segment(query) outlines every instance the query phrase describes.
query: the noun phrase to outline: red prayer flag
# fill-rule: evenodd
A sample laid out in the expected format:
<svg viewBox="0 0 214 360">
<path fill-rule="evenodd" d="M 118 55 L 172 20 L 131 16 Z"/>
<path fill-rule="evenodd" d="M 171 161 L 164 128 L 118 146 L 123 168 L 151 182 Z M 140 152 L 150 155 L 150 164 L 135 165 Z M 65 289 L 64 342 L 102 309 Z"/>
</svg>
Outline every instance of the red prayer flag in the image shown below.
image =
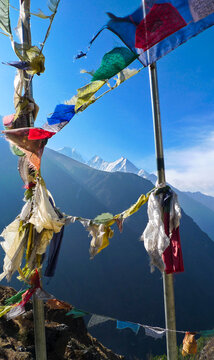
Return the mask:
<svg viewBox="0 0 214 360">
<path fill-rule="evenodd" d="M 31 140 L 47 139 L 52 137 L 54 134 L 55 136 L 55 132 L 46 131 L 46 130 L 39 128 L 30 128 L 29 130 L 28 139 Z"/>
<path fill-rule="evenodd" d="M 32 132 L 32 133 L 34 137 L 35 135 L 34 140 L 29 139 L 29 132 L 33 129 L 25 128 L 19 128 L 17 129 L 7 130 L 1 131 L 4 133 L 7 140 L 18 147 L 19 149 L 25 153 L 28 160 L 31 166 L 37 170 L 39 170 L 40 169 L 41 159 L 45 145 L 46 145 L 48 138 L 49 134 L 56 134 L 46 131 L 45 130 L 46 135 L 42 132 L 38 132 L 42 136 L 39 138 L 36 138 L 36 133 Z M 44 134 L 45 138 L 43 137 L 42 137 Z"/>
<path fill-rule="evenodd" d="M 154 4 L 151 10 L 139 24 L 137 27 L 135 37 L 135 47 L 140 49 L 147 50 L 167 37 L 187 25 L 185 21 L 174 6 L 168 2 L 164 4 Z"/>
<path fill-rule="evenodd" d="M 170 244 L 166 249 L 163 254 L 163 259 L 165 266 L 165 270 L 166 274 L 182 272 L 184 272 L 184 268 L 182 252 L 180 239 L 179 228 L 178 226 L 176 229 L 173 229 L 172 234 L 170 238 Z M 166 235 L 169 236 L 169 216 L 170 216 L 168 212 L 164 212 L 164 226 Z"/>
</svg>

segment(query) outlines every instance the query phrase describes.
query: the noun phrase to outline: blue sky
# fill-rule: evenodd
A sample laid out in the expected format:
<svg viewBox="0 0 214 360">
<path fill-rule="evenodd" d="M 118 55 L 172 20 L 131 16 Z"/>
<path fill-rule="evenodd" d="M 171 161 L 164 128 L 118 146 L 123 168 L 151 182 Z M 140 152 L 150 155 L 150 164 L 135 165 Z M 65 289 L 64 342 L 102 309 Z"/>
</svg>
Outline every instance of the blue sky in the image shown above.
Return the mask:
<svg viewBox="0 0 214 360">
<path fill-rule="evenodd" d="M 182 190 L 201 191 L 214 196 L 214 100 L 214 72 L 213 67 L 214 47 L 213 42 L 214 28 L 210 28 L 189 41 L 158 61 L 158 74 L 165 160 L 168 181 Z M 58 13 L 54 21 L 52 29 L 44 50 L 44 54 L 46 58 L 46 73 L 34 77 L 33 87 L 35 100 L 41 108 L 35 126 L 42 126 L 48 114 L 52 112 L 57 104 L 62 103 L 75 95 L 77 89 L 91 80 L 87 74 L 80 74 L 81 69 L 91 70 L 98 68 L 103 55 L 114 47 L 123 45 L 115 35 L 106 30 L 102 33 L 94 43 L 87 57 L 74 62 L 73 57 L 80 50 L 85 50 L 91 38 L 107 21 L 106 11 L 110 11 L 119 16 L 127 15 L 136 9 L 141 1 L 135 0 L 99 0 L 81 1 L 61 0 Z M 148 71 L 146 67 L 141 73 L 135 76 L 85 110 L 74 117 L 72 122 L 50 140 L 48 146 L 55 149 L 65 146 L 75 147 L 83 156 L 88 159 L 96 154 L 108 161 L 112 161 L 122 156 L 126 157 L 138 166 L 150 172 L 154 172 L 156 168 Z M 0 64 L 0 115 L 6 115 L 14 112 L 13 101 L 13 82 L 15 70 L 7 66 Z M 38 46 L 43 39 L 49 21 L 32 17 L 32 43 Z M 0 34 L 0 61 L 16 60 L 8 38 Z M 32 2 L 32 10 L 41 9 L 48 12 L 43 0 Z M 12 27 L 16 26 L 18 13 L 11 8 Z M 11 5 L 19 7 L 19 0 L 11 0 Z M 140 63 L 136 60 L 130 67 L 141 67 Z"/>
</svg>

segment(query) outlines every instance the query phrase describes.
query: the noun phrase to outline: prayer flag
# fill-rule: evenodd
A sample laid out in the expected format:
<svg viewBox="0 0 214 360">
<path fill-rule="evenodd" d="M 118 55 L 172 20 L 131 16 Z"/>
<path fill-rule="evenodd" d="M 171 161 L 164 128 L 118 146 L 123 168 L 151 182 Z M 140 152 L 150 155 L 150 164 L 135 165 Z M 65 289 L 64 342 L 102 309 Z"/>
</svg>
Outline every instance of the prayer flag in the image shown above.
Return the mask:
<svg viewBox="0 0 214 360">
<path fill-rule="evenodd" d="M 19 58 L 21 60 L 28 63 L 30 68 L 26 69 L 26 70 L 28 74 L 32 75 L 37 74 L 39 75 L 45 71 L 45 65 L 44 67 L 45 59 L 45 58 L 40 49 L 36 46 L 31 46 L 24 44 L 19 44 L 15 42 L 13 42 L 13 47 L 16 54 Z"/>
<path fill-rule="evenodd" d="M 48 6 L 51 12 L 52 11 L 53 13 L 56 12 L 58 5 L 60 0 L 48 0 Z"/>
<path fill-rule="evenodd" d="M 65 122 L 60 122 L 56 124 L 52 125 L 49 125 L 47 121 L 43 126 L 43 129 L 47 131 L 54 132 L 56 133 L 60 131 L 64 126 L 68 124 L 68 121 L 63 121 Z"/>
<path fill-rule="evenodd" d="M 50 309 L 55 309 L 53 310 L 62 309 L 68 311 L 71 309 L 71 305 L 66 302 L 65 302 L 61 300 L 55 299 L 51 299 L 47 301 L 47 304 Z"/>
<path fill-rule="evenodd" d="M 55 133 L 36 128 L 17 128 L 19 129 L 5 130 L 3 132 L 7 140 L 11 143 L 19 148 L 19 150 L 23 151 L 26 155 L 29 162 L 36 170 L 40 169 L 41 158 L 43 153 L 44 148 L 47 142 L 47 139 L 54 135 Z"/>
<path fill-rule="evenodd" d="M 43 301 L 47 301 L 51 299 L 54 299 L 55 297 L 44 290 L 40 287 L 41 288 L 37 288 L 35 292 L 35 294 L 37 297 L 38 298 Z"/>
<path fill-rule="evenodd" d="M 110 320 L 114 320 L 113 319 L 105 316 L 101 316 L 99 315 L 93 314 L 90 319 L 87 325 L 88 328 L 101 324 Z"/>
<path fill-rule="evenodd" d="M 101 30 L 107 28 L 119 36 L 122 41 L 134 52 L 139 55 L 139 59 L 145 67 L 156 61 L 191 38 L 214 24 L 214 4 L 213 0 L 170 0 L 143 0 L 143 4 L 133 13 L 125 17 L 118 17 L 108 12 L 110 19 L 106 25 Z M 96 36 L 92 40 L 90 44 L 95 40 Z"/>
<path fill-rule="evenodd" d="M 137 58 L 137 55 L 135 54 L 127 48 L 123 47 L 117 47 L 112 50 L 104 55 L 102 59 L 101 65 L 93 75 L 92 80 L 92 81 L 99 80 L 105 80 L 109 79 L 118 73 L 125 68 L 132 62 Z"/>
<path fill-rule="evenodd" d="M 4 241 L 0 243 L 0 244 L 5 252 L 4 262 L 3 267 L 3 273 L 0 274 L 0 281 L 6 276 L 8 281 L 10 280 L 13 274 L 20 266 L 22 262 L 22 259 L 27 240 L 28 235 L 26 229 L 20 227 L 20 222 L 18 218 L 17 218 L 4 229 L 0 236 L 4 238 Z"/>
<path fill-rule="evenodd" d="M 20 291 L 13 296 L 6 300 L 5 303 L 7 305 L 12 305 L 16 303 L 19 303 L 22 299 L 22 295 L 27 291 L 25 290 L 21 291 Z"/>
<path fill-rule="evenodd" d="M 65 314 L 68 315 L 66 316 L 72 315 L 73 318 L 77 318 L 85 316 L 89 314 L 88 312 L 82 311 L 75 308 L 72 309 L 72 310 Z"/>
<path fill-rule="evenodd" d="M 117 329 L 122 329 L 129 328 L 137 335 L 138 332 L 140 328 L 140 325 L 138 324 L 133 323 L 129 322 L 125 322 L 117 320 Z"/>
<path fill-rule="evenodd" d="M 92 82 L 78 89 L 77 90 L 77 96 L 75 106 L 75 110 L 76 112 L 84 110 L 86 108 L 95 101 L 96 101 L 94 95 L 105 83 L 105 81 L 101 81 L 97 80 L 97 81 Z"/>
<path fill-rule="evenodd" d="M 14 121 L 15 114 L 9 114 L 11 115 L 7 115 L 3 117 L 3 125 L 6 127 L 11 127 Z"/>
<path fill-rule="evenodd" d="M 49 250 L 48 261 L 44 276 L 45 275 L 47 277 L 53 277 L 55 273 L 57 262 L 59 254 L 63 236 L 64 230 L 64 226 L 63 226 L 60 231 L 59 233 L 54 233 L 53 237 L 51 240 Z"/>
<path fill-rule="evenodd" d="M 214 329 L 212 330 L 208 330 L 200 331 L 200 335 L 203 337 L 214 337 Z"/>
<path fill-rule="evenodd" d="M 7 313 L 11 310 L 12 306 L 8 306 L 10 305 L 6 306 L 0 306 L 0 317 L 1 317 Z"/>
<path fill-rule="evenodd" d="M 29 62 L 25 61 L 13 61 L 9 62 L 6 62 L 8 63 L 2 62 L 2 64 L 3 64 L 15 67 L 16 68 L 22 70 L 28 70 L 30 69 L 30 65 Z"/>
<path fill-rule="evenodd" d="M 7 320 L 10 320 L 19 316 L 23 314 L 24 312 L 25 314 L 25 309 L 23 305 L 19 305 L 12 307 L 10 311 L 7 314 Z"/>
<path fill-rule="evenodd" d="M 166 331 L 165 329 L 157 328 L 159 327 L 154 327 L 144 326 L 145 331 L 145 335 L 150 336 L 156 339 L 161 338 L 162 338 L 164 334 L 165 336 Z"/>
<path fill-rule="evenodd" d="M 28 140 L 33 140 L 46 139 L 51 138 L 54 134 L 55 136 L 55 132 L 46 131 L 46 130 L 38 128 L 31 128 L 29 129 Z"/>
<path fill-rule="evenodd" d="M 48 120 L 48 124 L 51 125 L 60 124 L 64 122 L 68 122 L 72 119 L 75 114 L 75 107 L 74 105 L 70 105 L 60 104 L 56 106 L 56 107 L 53 114 L 52 114 L 50 118 L 46 119 Z"/>
<path fill-rule="evenodd" d="M 1 3 L 0 10 L 0 28 L 4 31 L 10 34 L 11 34 L 10 18 L 9 15 L 9 0 L 1 0 L 0 5 Z"/>
</svg>

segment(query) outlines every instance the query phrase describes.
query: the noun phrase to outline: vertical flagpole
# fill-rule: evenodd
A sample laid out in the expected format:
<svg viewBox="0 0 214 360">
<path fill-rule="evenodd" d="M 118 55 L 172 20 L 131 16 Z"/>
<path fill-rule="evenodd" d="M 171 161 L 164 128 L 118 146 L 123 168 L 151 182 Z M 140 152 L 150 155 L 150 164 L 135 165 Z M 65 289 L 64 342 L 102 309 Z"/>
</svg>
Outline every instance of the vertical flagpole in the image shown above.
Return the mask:
<svg viewBox="0 0 214 360">
<path fill-rule="evenodd" d="M 43 301 L 39 300 L 34 294 L 33 296 L 33 303 L 34 325 L 34 332 L 35 344 L 36 360 L 47 360 L 46 347 L 45 327 L 44 316 L 44 306 Z M 30 0 L 20 0 L 20 10 L 21 32 L 21 40 L 22 44 L 26 44 L 27 46 L 31 46 L 31 41 L 30 18 Z M 32 81 L 30 81 L 30 86 L 29 83 L 30 77 L 24 72 L 24 91 L 26 96 L 30 98 L 33 96 Z M 34 127 L 34 121 L 32 113 L 30 113 L 28 119 L 28 127 Z"/>
<path fill-rule="evenodd" d="M 152 63 L 154 64 L 149 65 L 149 72 L 150 84 L 152 107 L 155 144 L 157 166 L 157 170 L 158 184 L 164 183 L 165 181 L 164 157 L 163 146 L 161 124 L 160 108 L 158 87 L 157 72 L 156 63 Z M 166 329 L 176 330 L 175 308 L 174 293 L 173 274 L 167 274 L 163 271 L 163 284 L 164 296 L 165 318 Z M 167 331 L 166 335 L 167 343 L 167 360 L 177 360 L 177 346 L 176 331 Z"/>
</svg>

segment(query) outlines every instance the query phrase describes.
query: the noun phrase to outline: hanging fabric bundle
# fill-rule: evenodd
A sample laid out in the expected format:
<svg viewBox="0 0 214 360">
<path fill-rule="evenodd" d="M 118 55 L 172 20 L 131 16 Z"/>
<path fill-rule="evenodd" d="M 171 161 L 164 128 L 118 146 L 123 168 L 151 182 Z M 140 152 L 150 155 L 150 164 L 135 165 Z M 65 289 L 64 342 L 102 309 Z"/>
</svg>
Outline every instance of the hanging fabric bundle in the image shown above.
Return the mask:
<svg viewBox="0 0 214 360">
<path fill-rule="evenodd" d="M 15 42 L 12 42 L 12 45 L 16 54 L 19 58 L 22 61 L 14 61 L 6 63 L 8 65 L 13 66 L 19 69 L 24 70 L 30 75 L 35 75 L 35 74 L 39 75 L 45 71 L 45 58 L 40 49 L 36 46 L 31 46 L 24 44 L 19 44 Z"/>
<path fill-rule="evenodd" d="M 4 229 L 0 236 L 4 238 L 4 241 L 0 243 L 0 244 L 5 252 L 5 255 L 3 268 L 3 272 L 0 276 L 0 281 L 6 276 L 7 280 L 9 281 L 14 273 L 20 266 L 22 262 L 23 253 L 27 243 L 28 233 L 28 228 L 22 227 L 22 223 L 18 217 Z"/>
<path fill-rule="evenodd" d="M 54 233 L 53 237 L 51 240 L 49 250 L 48 261 L 44 276 L 45 275 L 47 277 L 53 277 L 55 273 L 56 268 L 60 250 L 64 232 L 64 226 L 63 226 L 60 231 L 59 233 Z"/>
<path fill-rule="evenodd" d="M 171 190 L 169 186 L 163 186 L 153 191 L 149 198 L 148 205 L 148 215 L 149 221 L 146 228 L 141 236 L 141 240 L 144 241 L 144 245 L 150 257 L 152 272 L 153 270 L 153 266 L 155 266 L 162 272 L 165 270 L 167 274 L 184 271 L 182 255 L 179 232 L 179 226 L 181 215 L 181 210 L 177 199 L 177 195 Z"/>
<path fill-rule="evenodd" d="M 109 227 L 111 226 L 105 226 L 104 224 L 98 225 L 92 224 L 94 225 L 89 226 L 87 229 L 92 237 L 92 239 L 90 245 L 90 252 L 91 258 L 92 258 L 101 251 L 109 245 L 109 238 L 112 238 L 114 233 L 114 231 Z"/>
<path fill-rule="evenodd" d="M 187 332 L 186 333 L 183 342 L 182 356 L 188 356 L 186 355 L 196 354 L 197 352 L 197 343 L 195 339 L 195 333 Z"/>
<path fill-rule="evenodd" d="M 163 259 L 165 266 L 165 271 L 167 274 L 174 273 L 183 272 L 184 270 L 183 260 L 182 253 L 180 238 L 179 227 L 179 220 L 181 216 L 181 211 L 177 200 L 177 196 L 171 189 L 166 187 L 163 191 L 163 196 L 162 200 L 164 223 L 164 229 L 166 234 L 170 239 L 170 244 L 166 249 L 163 254 Z"/>
</svg>

